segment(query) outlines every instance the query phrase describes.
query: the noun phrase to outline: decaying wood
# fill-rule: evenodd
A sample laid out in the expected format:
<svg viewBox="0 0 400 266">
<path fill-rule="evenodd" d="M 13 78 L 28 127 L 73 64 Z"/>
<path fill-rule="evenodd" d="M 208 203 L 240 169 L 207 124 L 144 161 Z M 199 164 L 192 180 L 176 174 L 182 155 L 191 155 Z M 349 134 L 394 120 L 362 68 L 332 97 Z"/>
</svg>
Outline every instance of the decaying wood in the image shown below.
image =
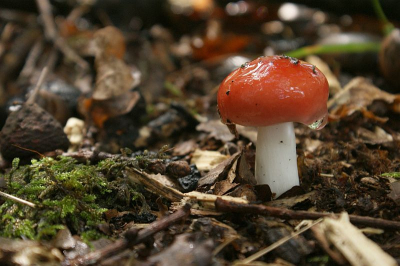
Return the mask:
<svg viewBox="0 0 400 266">
<path fill-rule="evenodd" d="M 115 242 L 114 243 L 103 248 L 92 252 L 76 259 L 64 262 L 63 266 L 64 265 L 72 265 L 76 266 L 81 265 L 94 265 L 103 260 L 113 255 L 117 254 L 142 242 L 149 237 L 160 231 L 165 229 L 179 221 L 186 218 L 190 213 L 190 205 L 186 204 L 181 208 L 174 213 L 150 224 L 149 226 L 142 230 L 138 232 L 136 228 L 128 230 L 125 234 L 125 238 L 120 239 Z"/>
<path fill-rule="evenodd" d="M 325 218 L 322 223 L 318 225 L 322 230 L 323 234 L 329 243 L 335 247 L 347 260 L 351 265 L 358 266 L 364 265 L 362 266 L 384 265 L 391 266 L 398 265 L 395 259 L 394 259 L 386 253 L 374 242 L 366 237 L 363 233 L 350 223 L 348 213 L 342 213 L 339 218 L 340 219 Z"/>
<path fill-rule="evenodd" d="M 307 219 L 310 220 L 314 220 L 325 217 L 330 217 L 336 214 L 330 213 L 313 212 L 305 211 L 295 211 L 283 208 L 279 208 L 266 206 L 257 204 L 246 204 L 228 201 L 218 198 L 217 198 L 215 202 L 216 210 L 222 212 L 245 213 L 257 214 L 291 220 L 303 220 Z M 349 215 L 350 222 L 359 225 L 394 230 L 400 230 L 400 222 L 387 220 L 378 218 L 366 217 L 354 215 Z"/>
</svg>

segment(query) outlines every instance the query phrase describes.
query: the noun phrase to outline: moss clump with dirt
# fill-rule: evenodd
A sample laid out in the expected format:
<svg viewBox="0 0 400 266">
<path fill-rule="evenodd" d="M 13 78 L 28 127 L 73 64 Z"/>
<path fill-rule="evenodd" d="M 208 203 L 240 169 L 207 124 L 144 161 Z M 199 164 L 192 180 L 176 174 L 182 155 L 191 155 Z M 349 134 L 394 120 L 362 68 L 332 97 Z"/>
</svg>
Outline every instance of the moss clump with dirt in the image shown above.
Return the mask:
<svg viewBox="0 0 400 266">
<path fill-rule="evenodd" d="M 11 170 L 2 176 L 7 183 L 7 193 L 36 204 L 35 208 L 6 199 L 0 206 L 0 235 L 6 237 L 24 237 L 30 239 L 47 239 L 56 234 L 58 230 L 67 227 L 72 233 L 79 234 L 86 240 L 95 239 L 101 236 L 100 232 L 96 230 L 97 225 L 104 222 L 103 213 L 108 209 L 129 209 L 135 200 L 144 200 L 135 189 L 126 182 L 121 172 L 127 164 L 110 159 L 104 160 L 95 165 L 77 163 L 75 159 L 67 157 L 59 157 L 58 159 L 46 158 L 39 160 L 32 160 L 32 164 L 23 166 L 19 165 L 19 159 L 14 159 Z"/>
</svg>

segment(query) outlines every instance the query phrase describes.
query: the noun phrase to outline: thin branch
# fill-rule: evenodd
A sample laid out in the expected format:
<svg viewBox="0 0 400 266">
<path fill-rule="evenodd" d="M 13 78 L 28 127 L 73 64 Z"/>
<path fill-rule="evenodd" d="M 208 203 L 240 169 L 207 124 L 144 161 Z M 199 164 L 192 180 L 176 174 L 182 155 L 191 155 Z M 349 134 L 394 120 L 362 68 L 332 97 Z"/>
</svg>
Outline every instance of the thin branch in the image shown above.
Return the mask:
<svg viewBox="0 0 400 266">
<path fill-rule="evenodd" d="M 36 2 L 42 16 L 42 20 L 43 20 L 46 38 L 49 40 L 55 40 L 57 35 L 56 25 L 55 24 L 52 13 L 51 6 L 50 2 L 47 0 L 36 0 Z"/>
<path fill-rule="evenodd" d="M 43 19 L 46 36 L 48 39 L 52 40 L 55 45 L 65 56 L 67 58 L 73 61 L 77 64 L 84 70 L 90 69 L 88 63 L 79 56 L 65 41 L 61 36 L 59 36 L 51 9 L 51 5 L 49 0 L 36 0 L 38 7 Z"/>
<path fill-rule="evenodd" d="M 264 249 L 263 249 L 259 251 L 247 258 L 243 260 L 236 263 L 234 264 L 237 265 L 246 265 L 266 254 L 278 247 L 282 245 L 291 239 L 299 235 L 308 230 L 312 227 L 318 224 L 323 221 L 323 218 L 321 218 L 306 226 L 298 231 L 288 236 L 282 238 Z"/>
<path fill-rule="evenodd" d="M 81 265 L 90 265 L 97 264 L 101 261 L 113 255 L 115 255 L 144 241 L 144 240 L 160 231 L 165 229 L 179 221 L 186 218 L 190 213 L 191 204 L 185 204 L 182 208 L 178 210 L 174 213 L 150 224 L 144 229 L 138 232 L 137 229 L 132 229 L 128 230 L 125 234 L 125 238 L 117 240 L 117 241 L 103 248 L 89 253 L 79 258 L 69 261 L 65 262 L 64 265 L 72 265 L 76 266 Z"/>
<path fill-rule="evenodd" d="M 223 212 L 246 213 L 258 214 L 268 216 L 275 217 L 283 219 L 292 220 L 315 220 L 321 218 L 336 215 L 333 213 L 309 212 L 310 211 L 295 211 L 287 209 L 267 206 L 255 204 L 249 204 L 237 203 L 228 201 L 218 198 L 215 202 L 215 206 L 217 211 Z M 354 215 L 349 215 L 350 221 L 354 224 L 378 228 L 388 229 L 393 230 L 400 230 L 400 222 L 387 220 L 378 218 L 367 217 Z"/>
<path fill-rule="evenodd" d="M 24 204 L 30 207 L 34 208 L 37 206 L 33 203 L 14 196 L 4 192 L 0 191 L 0 196 L 2 196 L 11 200 L 15 201 L 19 203 Z"/>
<path fill-rule="evenodd" d="M 48 68 L 46 67 L 44 67 L 41 73 L 36 85 L 29 98 L 26 102 L 26 104 L 31 104 L 35 102 L 36 98 L 37 95 L 46 77 L 48 72 Z"/>
<path fill-rule="evenodd" d="M 39 38 L 36 42 L 31 50 L 28 55 L 24 65 L 20 73 L 19 78 L 25 80 L 29 78 L 32 74 L 34 72 L 35 66 L 43 50 L 44 46 L 43 42 L 43 38 Z"/>
</svg>

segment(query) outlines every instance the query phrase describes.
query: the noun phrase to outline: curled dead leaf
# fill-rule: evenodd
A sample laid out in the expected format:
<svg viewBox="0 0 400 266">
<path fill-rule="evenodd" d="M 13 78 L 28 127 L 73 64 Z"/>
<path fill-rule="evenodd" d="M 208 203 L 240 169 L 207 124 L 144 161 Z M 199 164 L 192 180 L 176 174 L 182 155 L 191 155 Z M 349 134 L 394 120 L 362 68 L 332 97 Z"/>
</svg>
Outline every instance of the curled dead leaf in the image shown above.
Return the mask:
<svg viewBox="0 0 400 266">
<path fill-rule="evenodd" d="M 97 56 L 96 55 L 95 64 L 97 74 L 95 87 L 92 95 L 93 99 L 98 100 L 103 100 L 118 96 L 128 91 L 137 86 L 140 82 L 140 72 L 133 72 L 131 68 L 122 60 L 112 55 L 101 55 Z"/>
<path fill-rule="evenodd" d="M 96 126 L 103 127 L 104 122 L 110 118 L 122 115 L 127 113 L 131 111 L 139 101 L 141 97 L 138 91 L 132 91 L 121 95 L 103 100 L 96 100 L 92 98 L 86 99 L 81 100 L 80 105 L 80 112 L 86 116 L 91 118 Z"/>
<path fill-rule="evenodd" d="M 375 101 L 379 100 L 385 102 L 393 111 L 398 112 L 400 111 L 400 94 L 392 94 L 381 90 L 362 77 L 357 77 L 350 81 L 343 90 L 336 94 L 333 98 L 328 101 L 328 107 L 331 117 L 339 119 L 353 114 L 354 112 L 359 111 L 366 117 L 370 118 L 379 122 L 386 122 L 387 118 L 380 117 L 367 110 L 367 107 L 371 105 Z"/>
<path fill-rule="evenodd" d="M 118 28 L 111 26 L 110 26 L 97 30 L 94 34 L 94 47 L 96 50 L 96 54 L 100 53 L 113 56 L 119 59 L 121 59 L 124 57 L 126 49 L 125 39 L 122 32 Z"/>
</svg>

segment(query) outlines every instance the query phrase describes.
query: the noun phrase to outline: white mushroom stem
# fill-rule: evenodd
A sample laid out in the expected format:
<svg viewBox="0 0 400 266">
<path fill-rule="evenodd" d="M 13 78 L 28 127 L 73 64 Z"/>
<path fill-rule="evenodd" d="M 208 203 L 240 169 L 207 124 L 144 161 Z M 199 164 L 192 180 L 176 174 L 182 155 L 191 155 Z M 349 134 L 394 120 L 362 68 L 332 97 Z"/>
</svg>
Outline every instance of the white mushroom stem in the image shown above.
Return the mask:
<svg viewBox="0 0 400 266">
<path fill-rule="evenodd" d="M 294 130 L 294 126 L 292 122 L 289 122 L 258 128 L 257 144 L 256 149 L 256 167 L 255 171 L 256 179 L 258 184 L 268 184 L 272 192 L 278 197 L 283 193 L 295 186 L 299 186 L 299 181 L 297 165 L 296 144 Z"/>
</svg>

